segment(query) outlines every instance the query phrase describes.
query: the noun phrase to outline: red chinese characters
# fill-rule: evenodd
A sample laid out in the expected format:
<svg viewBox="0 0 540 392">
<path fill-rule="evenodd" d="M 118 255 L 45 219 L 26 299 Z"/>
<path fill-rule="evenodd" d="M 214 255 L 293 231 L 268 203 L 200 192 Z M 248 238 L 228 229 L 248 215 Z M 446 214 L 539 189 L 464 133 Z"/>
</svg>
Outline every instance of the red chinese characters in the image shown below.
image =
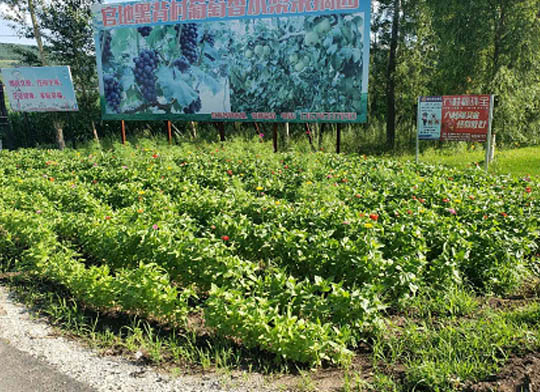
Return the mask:
<svg viewBox="0 0 540 392">
<path fill-rule="evenodd" d="M 472 96 L 443 96 L 442 118 L 441 140 L 454 141 L 474 141 L 483 142 L 487 140 L 487 136 L 489 124 L 491 97 L 488 95 L 476 95 Z"/>
<path fill-rule="evenodd" d="M 309 12 L 358 9 L 360 0 L 154 0 L 156 1 L 147 0 L 132 3 L 109 6 L 104 6 L 100 10 L 103 27 L 105 28 L 134 25 L 141 25 L 155 23 L 164 23 L 180 21 L 212 19 L 239 18 L 247 16 L 270 15 L 288 15 Z"/>
</svg>

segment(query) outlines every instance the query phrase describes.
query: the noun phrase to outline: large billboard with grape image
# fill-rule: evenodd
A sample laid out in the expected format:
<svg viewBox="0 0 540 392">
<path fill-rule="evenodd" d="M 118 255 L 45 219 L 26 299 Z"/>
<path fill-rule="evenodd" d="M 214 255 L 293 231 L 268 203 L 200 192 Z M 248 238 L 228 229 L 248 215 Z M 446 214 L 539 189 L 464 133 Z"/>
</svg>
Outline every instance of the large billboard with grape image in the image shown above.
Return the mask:
<svg viewBox="0 0 540 392">
<path fill-rule="evenodd" d="M 369 43 L 369 19 L 370 1 L 364 0 L 245 0 L 184 2 L 171 0 L 99 5 L 94 8 L 96 48 L 103 119 L 226 121 L 340 122 L 366 122 Z"/>
</svg>

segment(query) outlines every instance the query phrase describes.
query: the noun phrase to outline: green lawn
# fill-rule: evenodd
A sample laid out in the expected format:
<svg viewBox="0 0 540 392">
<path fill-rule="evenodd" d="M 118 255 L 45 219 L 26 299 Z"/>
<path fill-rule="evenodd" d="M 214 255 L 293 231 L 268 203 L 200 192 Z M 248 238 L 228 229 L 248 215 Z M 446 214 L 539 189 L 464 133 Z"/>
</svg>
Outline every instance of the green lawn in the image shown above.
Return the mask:
<svg viewBox="0 0 540 392">
<path fill-rule="evenodd" d="M 514 176 L 524 176 L 528 175 L 540 177 L 540 146 L 536 146 L 507 150 L 496 150 L 494 161 L 490 164 L 490 172 L 498 174 L 510 174 Z M 453 167 L 462 168 L 479 163 L 483 168 L 485 157 L 485 152 L 479 148 L 478 150 L 460 151 L 444 151 L 430 150 L 420 155 L 420 162 L 437 163 Z M 415 159 L 414 155 L 407 155 L 403 158 L 408 161 Z"/>
</svg>

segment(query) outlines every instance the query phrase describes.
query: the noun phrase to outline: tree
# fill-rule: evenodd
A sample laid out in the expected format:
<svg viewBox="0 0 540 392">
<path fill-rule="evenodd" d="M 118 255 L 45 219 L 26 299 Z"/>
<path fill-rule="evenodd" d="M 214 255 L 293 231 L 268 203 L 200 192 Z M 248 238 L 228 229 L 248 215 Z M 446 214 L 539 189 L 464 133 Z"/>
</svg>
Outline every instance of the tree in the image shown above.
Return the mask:
<svg viewBox="0 0 540 392">
<path fill-rule="evenodd" d="M 92 15 L 91 6 L 102 1 L 91 2 L 83 0 L 64 0 L 51 3 L 41 8 L 39 15 L 42 25 L 45 29 L 45 35 L 47 42 L 47 48 L 51 58 L 55 63 L 69 65 L 72 72 L 80 109 L 82 115 L 79 119 L 82 123 L 80 129 L 87 129 L 89 124 L 95 138 L 99 142 L 94 120 L 99 115 L 97 111 L 99 98 L 97 83 L 95 53 L 95 49 L 91 19 Z"/>
<path fill-rule="evenodd" d="M 395 98 L 395 82 L 396 60 L 398 44 L 400 22 L 401 0 L 393 0 L 392 5 L 392 23 L 388 61 L 386 76 L 386 98 L 387 102 L 386 125 L 386 132 L 387 138 L 386 143 L 389 150 L 393 149 L 395 145 L 395 123 L 396 119 Z"/>
<path fill-rule="evenodd" d="M 386 123 L 386 150 L 396 148 L 398 140 L 408 145 L 411 131 L 415 126 L 416 111 L 415 107 L 418 96 L 430 93 L 431 80 L 436 72 L 436 45 L 437 39 L 432 28 L 432 18 L 427 4 L 428 0 L 381 0 L 373 10 L 372 25 L 370 84 L 370 118 Z"/>
<path fill-rule="evenodd" d="M 20 34 L 26 38 L 35 38 L 38 49 L 40 60 L 42 65 L 47 65 L 47 61 L 43 44 L 41 31 L 38 20 L 37 15 L 38 10 L 42 8 L 44 4 L 42 0 L 0 0 L 0 4 L 6 5 L 10 11 L 1 16 L 14 23 L 13 26 Z M 31 25 L 27 25 L 27 16 L 29 16 L 31 21 Z"/>
<path fill-rule="evenodd" d="M 540 93 L 540 23 L 538 0 L 480 0 L 472 2 L 465 2 L 458 0 L 431 0 L 430 5 L 434 21 L 433 25 L 438 37 L 438 69 L 435 84 L 444 93 L 492 93 L 497 95 L 499 103 L 495 111 L 495 130 L 504 140 L 539 141 L 540 107 L 539 101 Z"/>
</svg>

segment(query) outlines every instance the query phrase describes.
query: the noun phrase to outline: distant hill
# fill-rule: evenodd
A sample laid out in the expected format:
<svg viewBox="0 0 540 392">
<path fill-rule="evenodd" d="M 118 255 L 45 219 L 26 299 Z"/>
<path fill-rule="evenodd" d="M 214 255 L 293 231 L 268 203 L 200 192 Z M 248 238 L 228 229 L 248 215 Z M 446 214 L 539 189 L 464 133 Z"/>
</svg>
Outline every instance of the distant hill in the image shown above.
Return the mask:
<svg viewBox="0 0 540 392">
<path fill-rule="evenodd" d="M 11 67 L 28 65 L 25 61 L 25 57 L 23 53 L 28 52 L 32 53 L 33 55 L 37 55 L 38 52 L 36 46 L 27 45 L 0 43 L 0 68 L 6 68 Z"/>
</svg>

